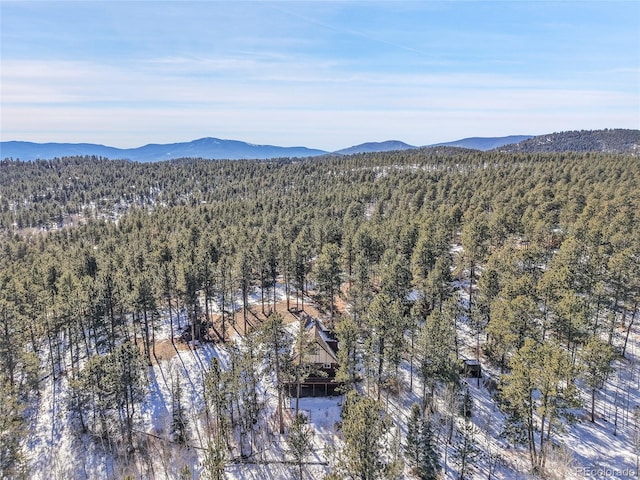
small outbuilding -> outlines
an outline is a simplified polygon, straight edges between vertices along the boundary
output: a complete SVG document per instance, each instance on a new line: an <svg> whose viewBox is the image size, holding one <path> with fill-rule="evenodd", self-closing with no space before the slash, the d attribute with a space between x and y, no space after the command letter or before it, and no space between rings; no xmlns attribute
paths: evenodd
<svg viewBox="0 0 640 480"><path fill-rule="evenodd" d="M482 378L482 371L480 362L477 360L463 359L463 363L461 368L461 372L465 377L474 378Z"/></svg>

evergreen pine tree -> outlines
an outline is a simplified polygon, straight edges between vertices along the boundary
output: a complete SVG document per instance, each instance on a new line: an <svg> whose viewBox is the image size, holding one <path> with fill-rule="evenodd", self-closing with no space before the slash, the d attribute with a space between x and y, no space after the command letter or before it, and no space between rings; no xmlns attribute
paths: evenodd
<svg viewBox="0 0 640 480"><path fill-rule="evenodd" d="M231 412L228 388L228 382L224 381L226 379L221 370L220 363L216 357L212 357L209 369L205 372L204 381L203 393L207 418L209 422L209 429L213 437L218 441L222 441L225 445L228 444L228 435Z"/></svg>
<svg viewBox="0 0 640 480"><path fill-rule="evenodd" d="M431 422L422 415L421 409L418 404L413 404L407 426L407 435L404 448L405 458L410 468L410 471L418 478L422 480L435 480L438 476L440 469L439 457L436 449Z"/></svg>
<svg viewBox="0 0 640 480"><path fill-rule="evenodd" d="M356 353L358 337L358 328L354 321L352 316L347 313L337 326L336 332L340 347L338 354L339 367L336 373L335 380L345 384L340 388L346 392L355 387L355 383L357 378L357 372Z"/></svg>
<svg viewBox="0 0 640 480"><path fill-rule="evenodd" d="M615 351L608 343L595 336L589 340L580 353L580 357L582 362L582 376L585 380L587 385L591 391L590 421L594 423L595 417L595 405L596 391L602 388L607 377L614 370L611 364L615 357Z"/></svg>
<svg viewBox="0 0 640 480"><path fill-rule="evenodd" d="M472 423L468 421L465 421L463 427L459 430L454 442L453 459L454 464L458 467L458 480L465 480L469 467L478 456L480 455L481 451L477 445L474 437L476 430Z"/></svg>
<svg viewBox="0 0 640 480"><path fill-rule="evenodd" d="M423 419L422 426L420 433L419 441L422 451L420 462L418 465L417 470L419 478L423 480L434 480L438 478L441 468L439 456L435 443L431 421Z"/></svg>
<svg viewBox="0 0 640 480"><path fill-rule="evenodd" d="M193 474L189 465L185 465L180 469L179 474L179 480L192 480L193 478Z"/></svg>
<svg viewBox="0 0 640 480"><path fill-rule="evenodd" d="M286 438L287 447L287 452L292 456L297 467L298 475L299 480L303 479L303 465L306 458L313 453L314 448L313 443L313 430L308 424L306 416L302 414L297 414L293 421L289 432Z"/></svg>
<svg viewBox="0 0 640 480"><path fill-rule="evenodd" d="M271 371L275 372L275 385L277 393L277 407L279 427L279 432L284 434L284 418L283 414L284 390L283 371L286 365L290 363L289 352L291 344L290 336L284 326L282 316L278 313L273 312L261 326L260 330L264 346L265 346L264 357L268 364Z"/></svg>
<svg viewBox="0 0 640 480"><path fill-rule="evenodd" d="M528 447L532 470L538 472L543 471L552 436L560 427L562 418L571 419L571 410L580 405L573 379L573 368L568 353L558 346L550 343L539 344L528 338L522 347L510 361L511 372L503 377L500 387L501 400L508 414L506 425L510 432L519 436L522 431L526 432L525 443Z"/></svg>
<svg viewBox="0 0 640 480"><path fill-rule="evenodd" d="M323 245L321 253L317 259L315 265L315 277L321 305L329 311L331 319L333 319L334 313L334 302L335 296L339 293L341 284L340 251L338 245L331 243Z"/></svg>
<svg viewBox="0 0 640 480"><path fill-rule="evenodd" d="M2 395L2 401L0 401L0 478L18 478L23 466L24 459L21 451L20 444L21 439L25 433L25 428L23 414L24 407L19 400L14 389L12 389L10 384L0 374L0 395Z"/></svg>
<svg viewBox="0 0 640 480"><path fill-rule="evenodd" d="M383 413L381 404L372 398L361 396L353 391L347 394L343 407L343 418L342 431L344 443L344 448L339 454L333 474L339 478L352 478L366 480L384 479L389 471L395 467L384 455L386 450L384 442L384 438L390 427L390 423Z"/></svg>
<svg viewBox="0 0 640 480"><path fill-rule="evenodd" d="M188 441L188 423L182 402L182 388L177 372L174 376L172 386L172 417L171 432L172 440L182 445L186 445Z"/></svg>
<svg viewBox="0 0 640 480"><path fill-rule="evenodd" d="M407 425L407 431L406 442L404 448L405 458L411 470L416 472L422 458L422 452L420 442L420 438L423 420L422 417L421 409L418 404L413 403Z"/></svg>
<svg viewBox="0 0 640 480"><path fill-rule="evenodd" d="M207 445L204 453L203 468L203 475L209 480L224 480L225 476L225 468L226 464L225 447L223 439L219 436L215 436Z"/></svg>

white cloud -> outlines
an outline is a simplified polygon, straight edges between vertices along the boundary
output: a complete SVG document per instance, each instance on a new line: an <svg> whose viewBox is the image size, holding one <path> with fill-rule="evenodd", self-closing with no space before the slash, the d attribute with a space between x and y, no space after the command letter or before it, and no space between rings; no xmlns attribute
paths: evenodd
<svg viewBox="0 0 640 480"><path fill-rule="evenodd" d="M111 65L89 62L35 61L2 60L2 140L17 139L40 141L81 141L107 143L116 146L137 146L143 143L189 140L201 136L215 136L238 139L256 143L293 144L333 150L361 142L394 138L418 145L476 135L485 136L538 133L579 128L638 127L637 92L606 90L566 83L496 74L406 73L352 73L339 63L294 62L291 58L275 55L246 56L215 59L170 57L152 61Z"/></svg>

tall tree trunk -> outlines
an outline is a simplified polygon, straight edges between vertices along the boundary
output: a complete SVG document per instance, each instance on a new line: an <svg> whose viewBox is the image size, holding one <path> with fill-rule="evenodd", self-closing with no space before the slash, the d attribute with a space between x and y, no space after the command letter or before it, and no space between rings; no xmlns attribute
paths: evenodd
<svg viewBox="0 0 640 480"><path fill-rule="evenodd" d="M224 269L221 273L221 284L220 288L221 298L221 306L220 304L221 311L222 333L222 341L225 342L226 340L226 311L225 313L226 305L226 275Z"/></svg>
<svg viewBox="0 0 640 480"><path fill-rule="evenodd" d="M151 366L152 364L151 360L150 345L149 331L148 314L146 310L147 309L143 309L144 334L144 346L145 356L147 357L148 365Z"/></svg>
<svg viewBox="0 0 640 480"><path fill-rule="evenodd" d="M56 363L54 357L54 349L51 329L50 327L50 323L48 319L48 315L45 311L45 322L46 334L48 342L49 348L49 354L51 365L51 371L52 379L54 383L57 378L56 373Z"/></svg>
<svg viewBox="0 0 640 480"><path fill-rule="evenodd" d="M277 306L276 308L277 302L277 294L276 290L277 282L277 276L274 272L274 275L272 276L273 300L273 311L276 312L277 310Z"/></svg>
<svg viewBox="0 0 640 480"><path fill-rule="evenodd" d="M382 378L384 358L384 351L385 347L384 342L384 338L385 337L381 336L380 341L379 355L378 360L377 383L377 400L380 401L382 384Z"/></svg>
<svg viewBox="0 0 640 480"><path fill-rule="evenodd" d="M290 311L290 288L288 274L286 268L288 268L289 267L285 267L284 274L285 293L286 301L286 305L287 311Z"/></svg>
<svg viewBox="0 0 640 480"><path fill-rule="evenodd" d="M410 379L409 392L413 392L413 374L414 366L413 368L414 356L414 346L415 328L412 327L411 334L410 356Z"/></svg>
<svg viewBox="0 0 640 480"><path fill-rule="evenodd" d="M613 346L613 336L615 328L617 311L618 311L618 306L620 291L620 287L617 287L615 291L613 306L613 313L609 329L608 336L608 344Z"/></svg>
<svg viewBox="0 0 640 480"><path fill-rule="evenodd" d="M622 357L625 357L626 350L630 333L634 323L638 309L639 303L637 300L634 305L634 307L630 322L625 335L625 339L622 351Z"/></svg>
<svg viewBox="0 0 640 480"><path fill-rule="evenodd" d="M248 312L247 313L248 307L248 289L247 287L243 285L242 292L243 308L243 312L244 330L245 336L248 332L248 320L247 316Z"/></svg>
<svg viewBox="0 0 640 480"><path fill-rule="evenodd" d="M167 298L168 307L170 323L170 340L172 345L174 345L175 344L174 335L173 316L172 309L172 304L170 296L170 294Z"/></svg>

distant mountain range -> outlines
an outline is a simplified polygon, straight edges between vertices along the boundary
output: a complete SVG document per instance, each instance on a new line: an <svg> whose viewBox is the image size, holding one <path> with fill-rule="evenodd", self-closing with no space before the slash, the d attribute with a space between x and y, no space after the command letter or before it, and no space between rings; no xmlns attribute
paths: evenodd
<svg viewBox="0 0 640 480"><path fill-rule="evenodd" d="M168 144L152 144L130 149L122 149L103 145L86 143L39 143L16 141L0 142L0 159L11 158L27 161L67 156L93 155L113 159L128 159L134 161L147 162L186 158L231 159L264 159L286 157L310 157L334 153L343 155L422 148L394 140L379 142L369 142L332 152L302 147L283 147L268 145L257 145L235 140L226 140L208 137L188 142ZM531 137L527 136L510 136L487 138L468 138L451 142L426 146L456 146L481 150L486 150Z"/></svg>
<svg viewBox="0 0 640 480"><path fill-rule="evenodd" d="M185 158L227 159L231 160L246 159L263 159L285 157L308 157L326 154L325 151L300 147L283 147L268 145L257 145L235 140L226 140L208 137L188 142L165 144L150 144L136 148L124 149L95 144L49 143L37 143L16 141L0 142L0 158L11 158L24 160L47 159L57 157L81 155L92 155L114 159L125 159L141 162L149 162Z"/></svg>
<svg viewBox="0 0 640 480"><path fill-rule="evenodd" d="M369 142L332 152L304 147L284 147L268 145L257 145L235 140L226 140L208 137L188 142L165 144L150 144L136 148L124 149L90 143L37 143L17 141L0 142L0 159L11 158L27 161L67 156L91 155L113 159L127 159L140 162L149 162L185 158L230 159L262 159L292 157L311 157L329 154L347 155L352 154L404 150L442 146L458 147L485 151L495 149L508 152L585 151L597 151L640 155L640 130L611 129L607 130L562 132L539 136L521 135L501 137L474 137L419 147L396 140L380 142Z"/></svg>
<svg viewBox="0 0 640 480"><path fill-rule="evenodd" d="M524 140L534 138L530 135L511 135L513 136L499 137L472 137L450 142L441 143L432 145L433 146L451 146L485 151L495 149L505 145L518 143Z"/></svg>

